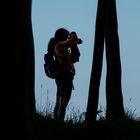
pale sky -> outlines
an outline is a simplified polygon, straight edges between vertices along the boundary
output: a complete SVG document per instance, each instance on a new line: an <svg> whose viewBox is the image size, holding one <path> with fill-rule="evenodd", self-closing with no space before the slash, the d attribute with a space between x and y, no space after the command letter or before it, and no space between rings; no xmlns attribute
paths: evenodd
<svg viewBox="0 0 140 140"><path fill-rule="evenodd" d="M43 63L44 65L44 55L46 52L48 42L51 37L53 37L55 30L61 27L63 27L71 31L76 31L79 37L83 40L83 44L78 46L81 53L80 62L75 64L77 74L76 75L74 81L75 90L73 92L71 100L70 99L69 110L74 107L78 109L82 112L86 110L88 96L88 92L90 77L93 52L95 29L95 25L97 6L97 0L70 0L72 1L64 0L32 0L32 20L33 30L35 49L35 86L37 110L43 111L43 109L49 104L45 103L49 100L53 107L54 106L56 94L56 86L54 80L47 78L44 72ZM140 0L117 0L117 6L118 22L120 45L120 50L122 69L122 88L125 108L128 108L136 113L137 116L140 116L140 73L140 62L139 64L140 56L140 14L140 10L139 6L140 4ZM105 54L104 59L100 89L99 102L99 106L105 109L106 103L105 98L105 87L106 69L106 65Z"/></svg>

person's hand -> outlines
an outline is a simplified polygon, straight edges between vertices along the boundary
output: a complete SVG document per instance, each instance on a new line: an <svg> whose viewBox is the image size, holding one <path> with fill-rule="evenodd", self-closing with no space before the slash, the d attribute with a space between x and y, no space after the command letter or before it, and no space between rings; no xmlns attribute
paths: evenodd
<svg viewBox="0 0 140 140"><path fill-rule="evenodd" d="M76 32L71 32L70 34L70 38L74 38L78 39Z"/></svg>

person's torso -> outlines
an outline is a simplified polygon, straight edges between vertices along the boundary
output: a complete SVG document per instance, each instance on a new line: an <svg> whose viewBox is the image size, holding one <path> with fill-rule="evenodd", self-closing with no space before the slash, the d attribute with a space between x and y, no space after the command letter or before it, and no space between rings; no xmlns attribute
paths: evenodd
<svg viewBox="0 0 140 140"><path fill-rule="evenodd" d="M61 67L63 71L69 72L75 74L75 68L73 62L72 64L71 55L68 50L66 54L66 55L62 57L55 55L55 60L58 64L59 66L60 64L60 68Z"/></svg>

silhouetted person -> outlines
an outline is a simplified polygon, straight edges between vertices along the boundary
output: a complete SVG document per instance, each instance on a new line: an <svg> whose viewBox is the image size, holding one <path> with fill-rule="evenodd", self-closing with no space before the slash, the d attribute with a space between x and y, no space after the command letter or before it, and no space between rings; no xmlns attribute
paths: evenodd
<svg viewBox="0 0 140 140"><path fill-rule="evenodd" d="M73 63L75 63L75 61L72 56L72 54L74 57L74 53L79 56L76 58L79 58L80 54L77 44L78 44L82 43L80 39L78 39L77 34L74 32L69 33L69 31L63 28L58 28L60 29L56 30L54 37L50 39L50 41L48 45L48 51L52 51L54 54L56 63L60 66L59 67L60 71L55 80L57 86L56 101L55 107L54 110L54 118L61 119L59 120L64 120L65 116L66 108L68 104L71 97L73 86L73 81L75 74L75 68ZM71 53L73 52L73 54ZM78 61L77 59L76 61Z"/></svg>

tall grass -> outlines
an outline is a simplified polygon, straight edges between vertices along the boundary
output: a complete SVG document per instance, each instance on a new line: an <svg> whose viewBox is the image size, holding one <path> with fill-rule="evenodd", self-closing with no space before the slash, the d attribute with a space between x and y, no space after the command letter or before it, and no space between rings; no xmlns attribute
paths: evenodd
<svg viewBox="0 0 140 140"><path fill-rule="evenodd" d="M37 100L36 107L36 112L40 115L46 117L44 118L49 118L53 119L53 113L54 105L55 103L50 101L49 96L49 89L46 94L44 94L43 94L42 90L43 86L41 84L41 97ZM66 111L65 122L74 123L72 124L82 123L84 122L86 113L85 111L81 111L80 109L73 106L71 105L73 104L69 104L67 108L66 107ZM140 116L139 118L136 114L136 109L132 110L131 107L126 107L125 110L125 117L127 120L140 121ZM100 105L99 104L99 108L97 112L97 121L102 121L106 120L105 113L106 115L106 109ZM129 102L130 104L132 101L132 99L130 99ZM44 102L43 103L43 98L46 101ZM43 96L45 95L45 97Z"/></svg>
<svg viewBox="0 0 140 140"><path fill-rule="evenodd" d="M78 139L88 139L87 137L88 135L94 137L92 138L98 137L98 139L102 139L121 140L135 140L140 139L139 133L140 127L140 119L136 114L136 109L132 110L131 107L129 107L125 108L125 112L126 120L128 121L123 121L107 122L106 119L105 115L106 111L102 106L99 106L99 109L97 113L97 123L94 129L95 130L92 130L91 134L86 131L84 123L85 119L86 112L82 111L71 104L68 105L65 120L64 122L58 122L60 121L54 119L53 117L53 113L54 103L50 101L48 94L45 98L45 103L46 104L42 103L42 99L37 101L37 116L35 128L35 140L45 140L43 139L54 140L56 139L61 140L68 140L75 139L76 135Z"/></svg>
<svg viewBox="0 0 140 140"><path fill-rule="evenodd" d="M46 90L48 91L43 92L43 86L41 83L41 91L40 96L36 101L36 112L41 115L45 117L53 118L53 111L55 103L53 102L49 99L50 89ZM66 114L65 121L70 122L76 123L80 123L84 122L85 118L86 111L82 111L78 108L77 108L71 104L69 104L66 110ZM127 120L133 120L138 121L136 120L140 121L140 116L138 117L136 113L136 109L132 109L131 106L132 102L132 98L129 98L129 102L128 100L129 105L126 107L125 108L125 116ZM106 115L106 109L100 105L99 104L99 108L97 112L97 119L98 121L103 120L101 121L106 120L105 113Z"/></svg>

